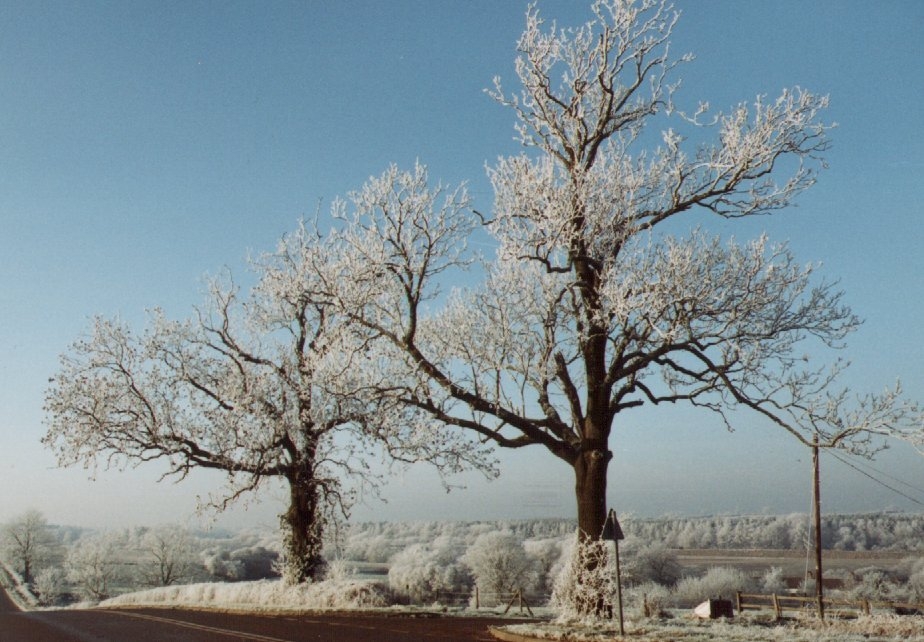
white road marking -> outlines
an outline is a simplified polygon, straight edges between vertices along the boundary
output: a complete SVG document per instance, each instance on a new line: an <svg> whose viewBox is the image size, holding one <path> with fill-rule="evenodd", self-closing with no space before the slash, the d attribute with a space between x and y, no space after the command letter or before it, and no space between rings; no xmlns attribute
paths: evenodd
<svg viewBox="0 0 924 642"><path fill-rule="evenodd" d="M202 625L175 619L154 616L118 610L112 610L111 613L139 619L171 624L176 626L228 636L243 640L250 640L256 642L293 642L290 640L278 638L251 633Z"/></svg>

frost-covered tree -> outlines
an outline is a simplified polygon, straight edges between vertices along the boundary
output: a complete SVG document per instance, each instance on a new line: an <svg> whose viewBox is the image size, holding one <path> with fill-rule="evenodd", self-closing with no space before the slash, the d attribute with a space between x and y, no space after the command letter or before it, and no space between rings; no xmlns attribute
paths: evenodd
<svg viewBox="0 0 924 642"><path fill-rule="evenodd" d="M336 206L344 278L330 283L340 305L365 331L378 355L380 392L443 427L504 448L543 447L574 470L579 529L584 538L598 537L607 515L606 490L612 428L632 407L682 402L717 412L730 428L749 412L809 443L814 435L866 436L915 428L916 406L902 402L896 389L865 397L834 390L840 365L819 365L804 355L840 345L859 323L834 284L817 279L814 267L799 264L785 244L775 246L765 237L743 243L711 236L699 227L712 215L725 221L771 214L785 208L814 181L829 143L821 116L828 99L797 87L713 114L706 102L686 112L675 105L676 73L687 57L671 58L668 44L679 15L663 0L600 0L592 4L593 20L574 30L545 25L534 5L528 9L516 66L520 90L510 93L497 80L491 95L514 113L524 153L500 160L488 171L496 197L491 215L473 214L464 192L429 187L422 167L404 173L393 167ZM440 286L477 258L466 246L476 233L493 236L497 255L485 263L483 284L444 293Z"/></svg>
<svg viewBox="0 0 924 642"><path fill-rule="evenodd" d="M36 510L30 510L4 525L0 531L0 544L4 557L22 576L23 581L27 584L32 584L38 572L54 558L59 547L59 543L52 532L46 519L42 513Z"/></svg>
<svg viewBox="0 0 924 642"><path fill-rule="evenodd" d="M482 534L468 549L462 559L471 569L477 585L482 593L484 603L490 605L505 598L517 590L529 591L540 582L538 560L527 553L522 543L508 531Z"/></svg>
<svg viewBox="0 0 924 642"><path fill-rule="evenodd" d="M373 441L407 462L425 459L454 469L480 451L455 447L452 435L428 437L425 429L410 432L415 422L402 422L402 409L389 399L366 395L354 373L363 370L364 346L344 330L343 318L328 306L326 280L332 273L333 250L318 232L304 225L280 242L276 252L264 254L252 263L257 282L246 298L227 275L210 280L207 301L188 321L173 321L155 310L147 329L138 334L122 322L97 318L89 335L72 345L46 394L47 432L43 442L54 450L61 465L79 464L94 470L100 464L122 466L159 459L169 465L164 477L185 478L194 468L224 471L228 490L211 498L211 505L219 509L274 480L281 480L288 486L289 507L281 519L284 535L285 578L296 583L319 577L323 567L322 534L329 520L348 513L355 493L363 485L374 490L378 478L370 472L369 459Z"/></svg>
<svg viewBox="0 0 924 642"><path fill-rule="evenodd" d="M231 582L239 581L244 579L246 575L244 560L239 557L232 558L230 551L220 551L207 553L204 557L204 565L207 572L213 577L222 581Z"/></svg>
<svg viewBox="0 0 924 642"><path fill-rule="evenodd" d="M656 543L645 545L636 538L631 538L621 547L622 575L627 585L651 582L670 587L682 577L682 570L675 553L662 544Z"/></svg>
<svg viewBox="0 0 924 642"><path fill-rule="evenodd" d="M49 606L57 604L64 592L66 573L62 568L56 567L50 567L43 569L36 574L34 585L34 591L40 603L45 606Z"/></svg>
<svg viewBox="0 0 924 642"><path fill-rule="evenodd" d="M471 574L466 566L460 562L461 546L441 538L431 544L414 544L395 554L389 562L388 579L389 587L397 594L419 603L428 603L436 600L447 599L451 602L454 594L465 593L471 588L472 582Z"/></svg>
<svg viewBox="0 0 924 642"><path fill-rule="evenodd" d="M119 577L119 562L116 555L121 545L118 537L111 533L103 533L82 538L70 548L65 559L65 567L69 581L74 584L86 599L96 601L104 600L111 596L112 586Z"/></svg>
<svg viewBox="0 0 924 642"><path fill-rule="evenodd" d="M553 570L559 562L562 555L562 538L553 539L527 540L523 542L523 546L527 553L535 560L537 577L538 578L537 589L545 594L551 594L555 577Z"/></svg>
<svg viewBox="0 0 924 642"><path fill-rule="evenodd" d="M178 525L156 527L144 534L141 545L145 558L141 563L141 579L147 584L154 586L169 586L185 579L189 576L197 562L197 558L192 537L188 530Z"/></svg>

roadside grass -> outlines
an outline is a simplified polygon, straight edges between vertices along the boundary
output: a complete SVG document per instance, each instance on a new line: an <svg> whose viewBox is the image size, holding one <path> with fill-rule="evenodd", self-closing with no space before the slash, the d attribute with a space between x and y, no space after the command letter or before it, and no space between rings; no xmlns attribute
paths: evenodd
<svg viewBox="0 0 924 642"><path fill-rule="evenodd" d="M699 620L684 612L678 612L675 617L668 619L626 621L625 636L620 637L618 624L607 622L557 622L504 625L501 630L528 638L561 642L617 642L624 640L635 642L662 642L671 641L694 642L894 642L899 641L924 642L924 617L877 614L846 620L831 620L821 623L813 616L797 617L777 623L765 616L749 614L730 620Z"/></svg>
<svg viewBox="0 0 924 642"><path fill-rule="evenodd" d="M812 615L800 615L775 623L770 614L749 612L730 620L702 620L692 617L689 610L677 609L669 611L671 617L656 619L630 618L625 623L626 636L621 639L617 623L613 620L573 621L551 620L552 613L542 608L542 617L533 622L507 625L499 630L528 638L561 642L615 642L623 639L633 642L867 642L924 641L924 616L899 616L882 613L848 619L830 619L822 624ZM303 586L288 587L278 580L230 583L209 583L151 589L122 595L100 603L100 608L136 608L141 607L184 608L269 614L279 613L330 611L341 612L439 613L447 615L497 617L498 609L447 608L438 604L412 607L391 605L386 586L369 580L337 579ZM521 617L512 611L508 617Z"/></svg>

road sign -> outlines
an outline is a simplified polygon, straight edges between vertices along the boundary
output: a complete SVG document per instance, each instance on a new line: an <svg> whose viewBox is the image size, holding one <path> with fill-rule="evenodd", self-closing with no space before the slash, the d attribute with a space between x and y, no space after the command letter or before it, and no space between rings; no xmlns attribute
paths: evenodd
<svg viewBox="0 0 924 642"><path fill-rule="evenodd" d="M625 539L625 536L616 517L615 511L611 508L605 522L601 538L605 540L609 540L616 541Z"/></svg>

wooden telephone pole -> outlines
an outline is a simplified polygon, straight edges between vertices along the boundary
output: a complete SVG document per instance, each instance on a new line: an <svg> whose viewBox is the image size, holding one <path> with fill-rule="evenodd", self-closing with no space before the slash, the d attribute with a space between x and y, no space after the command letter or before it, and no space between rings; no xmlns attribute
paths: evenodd
<svg viewBox="0 0 924 642"><path fill-rule="evenodd" d="M819 443L817 434L813 437L812 448L813 470L813 504L814 526L815 572L816 593L818 614L821 621L824 621L822 550L820 495Z"/></svg>

